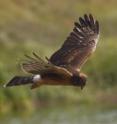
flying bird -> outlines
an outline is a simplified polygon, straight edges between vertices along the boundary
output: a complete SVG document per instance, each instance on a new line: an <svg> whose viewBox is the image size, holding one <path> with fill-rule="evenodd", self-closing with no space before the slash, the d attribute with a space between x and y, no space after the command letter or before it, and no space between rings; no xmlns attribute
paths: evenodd
<svg viewBox="0 0 117 124"><path fill-rule="evenodd" d="M87 77L88 76L81 72L81 68L87 60L91 54L95 51L96 47L99 37L99 25L98 21L94 19L94 18L90 13L89 15L85 14L83 17L79 17L79 22L75 22L73 30L67 38L59 50L58 50L49 58L46 57L46 60L41 59L36 53L33 53L33 56L30 56L26 55L26 61L21 64L22 69L26 72L31 73L31 75L27 76L16 76L11 79L8 83L4 85L4 87L15 86L29 84L31 84L31 89L33 89L39 87L43 85L59 85L74 86L81 87L81 89L85 86L87 78Z"/></svg>

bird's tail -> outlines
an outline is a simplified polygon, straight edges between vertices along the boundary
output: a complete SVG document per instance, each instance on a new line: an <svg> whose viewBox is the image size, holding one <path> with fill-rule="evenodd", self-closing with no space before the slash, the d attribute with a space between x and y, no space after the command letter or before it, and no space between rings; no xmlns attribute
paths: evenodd
<svg viewBox="0 0 117 124"><path fill-rule="evenodd" d="M21 76L16 76L12 78L8 83L3 86L5 87L16 86L21 85L32 84L33 82L33 76L27 76L29 77L23 76L25 77Z"/></svg>

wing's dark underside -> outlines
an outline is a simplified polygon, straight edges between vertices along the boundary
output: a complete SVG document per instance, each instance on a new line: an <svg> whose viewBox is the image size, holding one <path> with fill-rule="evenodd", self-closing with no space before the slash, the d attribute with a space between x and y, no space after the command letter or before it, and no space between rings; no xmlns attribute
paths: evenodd
<svg viewBox="0 0 117 124"><path fill-rule="evenodd" d="M53 54L50 58L50 62L55 65L60 66L64 66L66 69L69 66L74 69L79 68L80 68L87 59L89 56L95 49L97 42L99 34L99 25L98 21L95 20L91 14L89 16L85 14L83 18L80 17L79 19L79 23L77 22L74 23L75 26L73 30L67 38L61 48Z"/></svg>

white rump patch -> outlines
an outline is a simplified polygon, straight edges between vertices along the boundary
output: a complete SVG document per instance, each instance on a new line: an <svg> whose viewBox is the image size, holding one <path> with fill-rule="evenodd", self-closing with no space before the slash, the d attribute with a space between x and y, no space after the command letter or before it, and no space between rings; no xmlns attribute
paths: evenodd
<svg viewBox="0 0 117 124"><path fill-rule="evenodd" d="M38 82L41 78L41 76L39 75L35 75L33 78L33 82Z"/></svg>

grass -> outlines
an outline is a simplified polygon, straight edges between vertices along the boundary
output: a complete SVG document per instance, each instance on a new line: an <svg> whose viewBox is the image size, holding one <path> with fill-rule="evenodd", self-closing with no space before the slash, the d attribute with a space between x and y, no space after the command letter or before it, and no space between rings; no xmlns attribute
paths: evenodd
<svg viewBox="0 0 117 124"><path fill-rule="evenodd" d="M34 108L39 101L39 106L42 100L48 103L61 100L69 102L72 101L77 102L83 104L94 104L98 103L103 104L103 97L110 105L114 106L117 102L113 100L117 98L116 93L117 85L116 87L117 77L117 65L116 67L117 60L116 56L117 50L117 46L116 42L117 36L116 37L117 27L117 18L116 5L115 1L110 1L105 5L106 0L101 1L89 0L85 1L78 0L80 1L72 0L74 1L62 0L54 2L51 0L30 0L30 3L26 0L5 0L0 2L0 60L0 81L0 116L12 112L20 112L26 110L27 113L34 110ZM72 29L74 20L77 20L77 17L81 16L85 13L93 13L96 18L100 21L100 26L101 30L100 37L100 41L98 45L95 53L85 65L82 71L87 73L89 77L86 88L82 92L80 89L69 87L68 88L62 87L42 87L38 90L31 92L28 88L24 87L20 87L7 89L3 89L2 85L9 80L12 76L21 74L23 75L19 65L24 58L24 54L29 54L33 51L37 52L41 57L50 56L55 50L59 48L68 35Z"/></svg>

